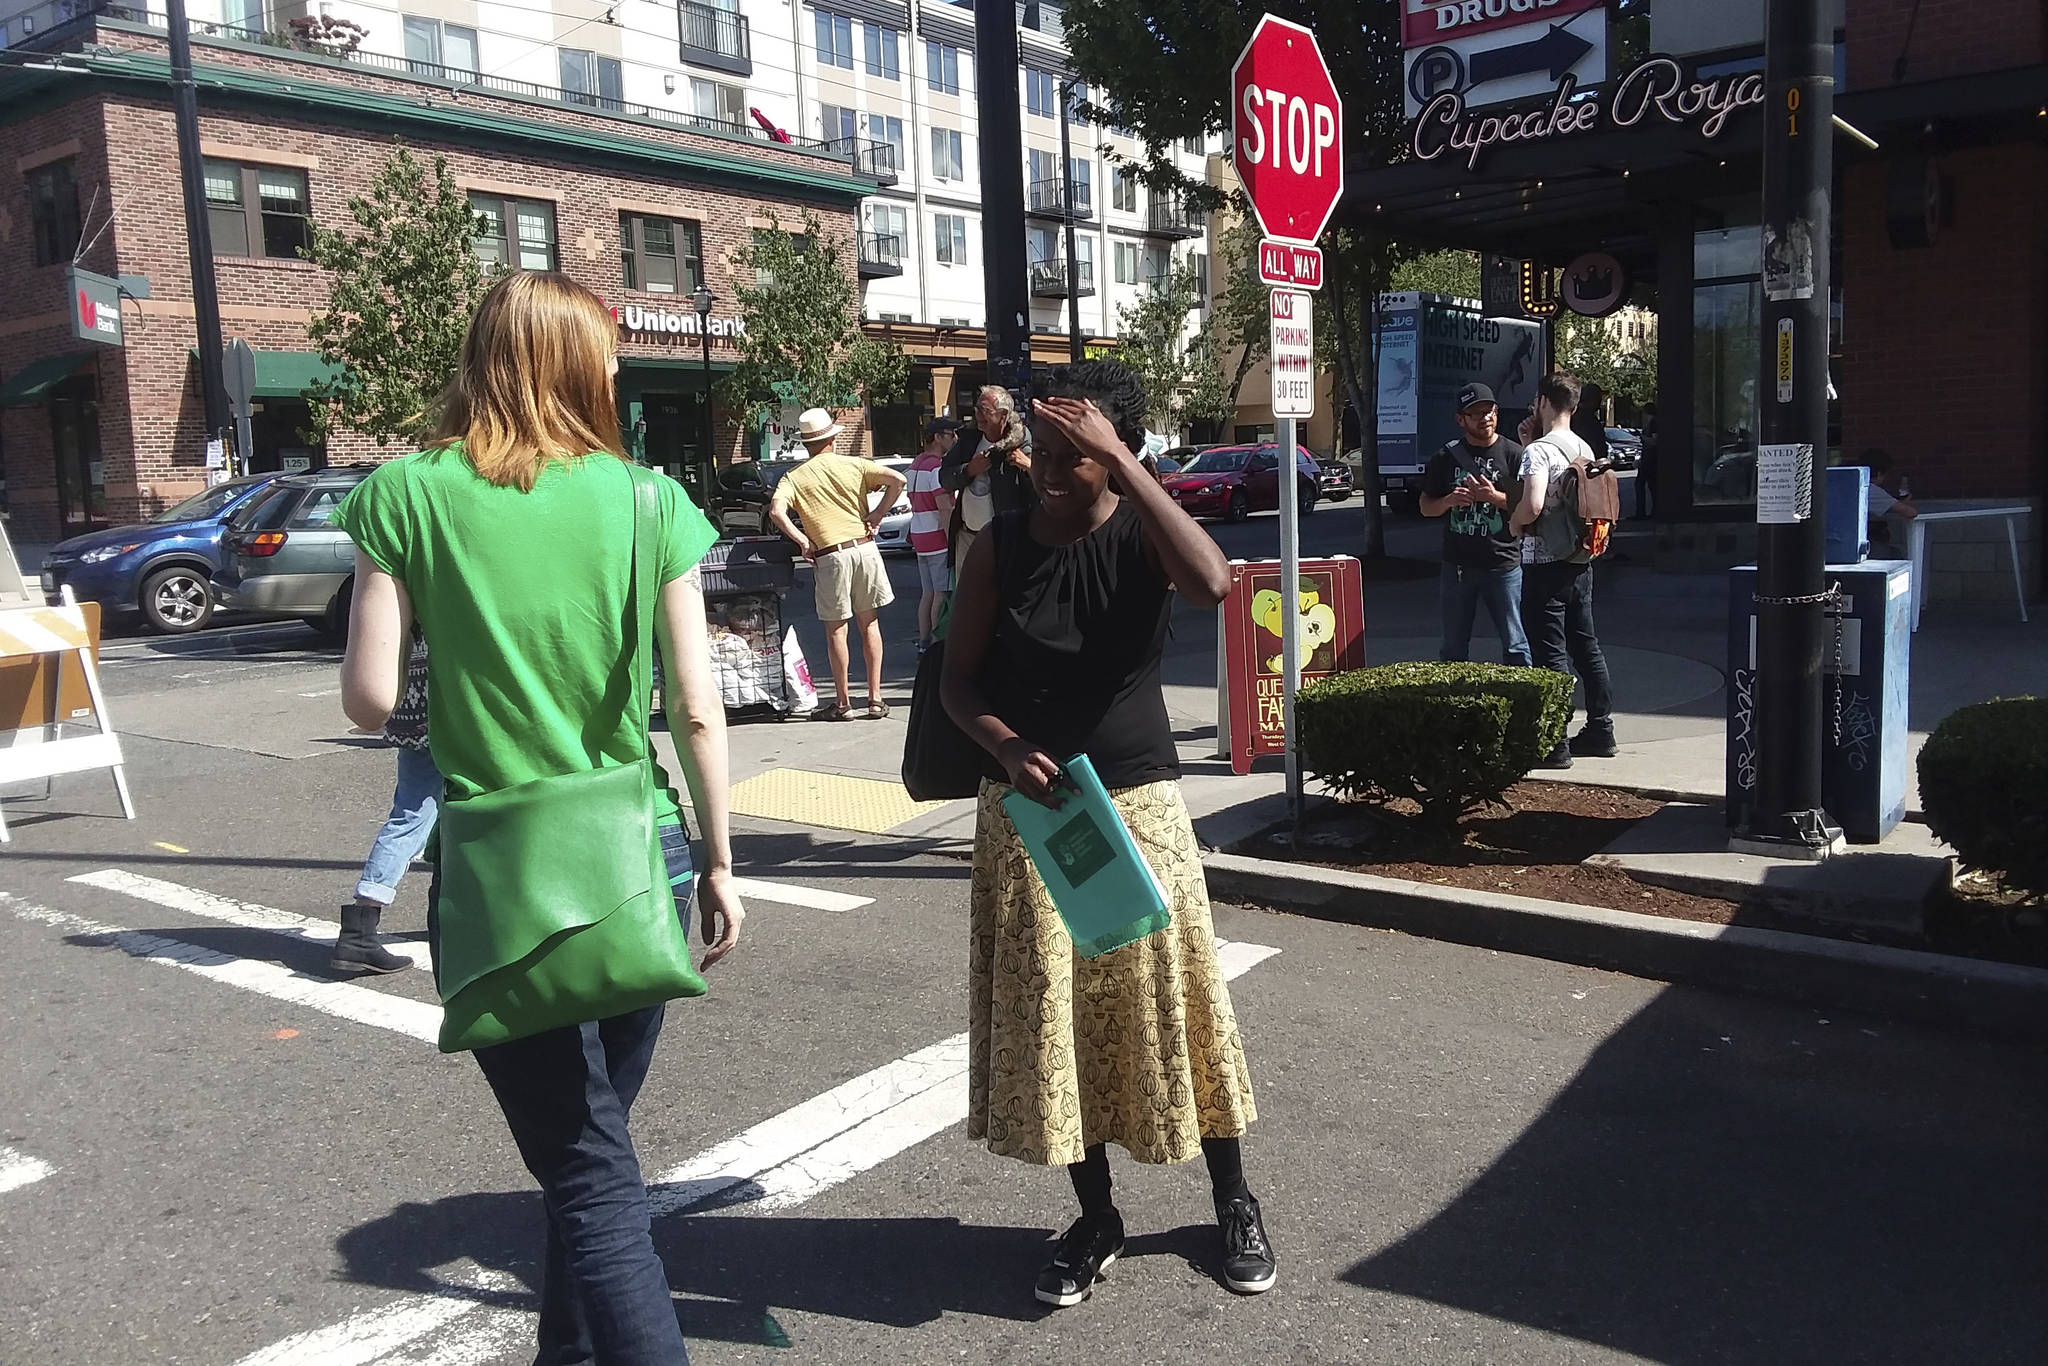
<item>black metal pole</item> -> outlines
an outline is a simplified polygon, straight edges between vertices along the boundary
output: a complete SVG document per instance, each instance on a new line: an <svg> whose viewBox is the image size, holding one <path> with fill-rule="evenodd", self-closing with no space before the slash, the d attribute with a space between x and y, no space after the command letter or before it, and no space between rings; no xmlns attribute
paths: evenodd
<svg viewBox="0 0 2048 1366"><path fill-rule="evenodd" d="M1802 856L1824 856L1837 837L1822 808L1822 651L1825 621L1825 507L1832 169L1833 7L1816 0L1769 0L1762 206L1765 279L1759 383L1757 642L1756 716L1758 796L1742 841Z"/></svg>
<svg viewBox="0 0 2048 1366"><path fill-rule="evenodd" d="M712 449L714 434L712 410L712 387L708 319L708 315L700 315L701 372L703 387L701 402L702 421L700 438L699 477L699 495L708 508L714 475L715 459Z"/></svg>
<svg viewBox="0 0 2048 1366"><path fill-rule="evenodd" d="M1069 105L1073 83L1064 80L1059 87L1060 103L1059 121L1063 187L1065 273L1067 292L1070 361L1077 363L1083 359L1083 348L1079 322L1078 267L1075 243L1076 200L1070 144Z"/></svg>
<svg viewBox="0 0 2048 1366"><path fill-rule="evenodd" d="M230 419L230 406L225 387L223 338L206 200L185 0L166 0L171 88L195 316L206 439L226 442ZM248 452L240 452L239 462L246 473Z"/></svg>
<svg viewBox="0 0 2048 1366"><path fill-rule="evenodd" d="M1016 7L1009 3L980 3L975 6L976 47L975 62L984 245L984 294L986 309L989 382L1019 389L1028 387L1030 332L1022 174L1023 158L1018 90L1019 48Z"/></svg>

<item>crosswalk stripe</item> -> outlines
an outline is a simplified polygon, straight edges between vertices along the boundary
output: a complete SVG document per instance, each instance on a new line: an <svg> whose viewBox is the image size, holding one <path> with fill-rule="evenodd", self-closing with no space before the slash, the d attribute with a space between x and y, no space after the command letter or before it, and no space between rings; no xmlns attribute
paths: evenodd
<svg viewBox="0 0 2048 1366"><path fill-rule="evenodd" d="M54 1169L47 1162L0 1144L0 1193L12 1191L34 1183L50 1175Z"/></svg>
<svg viewBox="0 0 2048 1366"><path fill-rule="evenodd" d="M280 933L331 946L338 936L338 923L217 895L153 877L109 869L72 876L68 881L126 895L143 901L241 927ZM428 946L417 941L385 940L385 947L395 954L409 959L417 969L430 969Z"/></svg>
<svg viewBox="0 0 2048 1366"><path fill-rule="evenodd" d="M767 1210L792 1208L965 1120L968 1107L968 1035L962 1032L853 1079L777 1115L656 1176L648 1185L652 1216L741 1205ZM356 1342L346 1322L282 1340L234 1366L475 1366L531 1345L534 1313L495 1307L472 1317L479 1300L442 1294L405 1298L359 1317L388 1316L382 1323L418 1322L418 1332L385 1355L365 1356L335 1346ZM1279 952L1278 948L1218 939L1218 957L1225 977L1233 980ZM415 1341L459 1320L460 1334L426 1345ZM418 1306L409 1320L404 1311L422 1301L439 1303L438 1314Z"/></svg>
<svg viewBox="0 0 2048 1366"><path fill-rule="evenodd" d="M839 913L855 910L875 903L872 898L808 887L735 876L732 880L734 888L743 899L760 900L799 907Z"/></svg>
<svg viewBox="0 0 2048 1366"><path fill-rule="evenodd" d="M143 960L177 967L214 981L347 1020L396 1032L429 1043L437 1042L442 1011L440 1007L354 985L305 977L277 964L241 958L170 937L136 931L37 905L10 893L0 892L0 902L17 916L71 934L103 938L113 947Z"/></svg>

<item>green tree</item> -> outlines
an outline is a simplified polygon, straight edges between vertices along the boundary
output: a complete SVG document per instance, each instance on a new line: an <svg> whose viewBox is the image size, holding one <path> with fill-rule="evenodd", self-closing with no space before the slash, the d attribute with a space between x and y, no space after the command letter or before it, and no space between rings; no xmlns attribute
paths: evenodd
<svg viewBox="0 0 2048 1366"><path fill-rule="evenodd" d="M427 164L402 144L395 147L367 193L349 200L350 229L318 229L305 256L331 274L328 303L308 323L307 334L336 375L317 381L308 392L315 435L323 440L333 429L360 431L383 445L423 440L437 419L440 398L455 376L469 322L492 274L473 251L478 220L440 155Z"/></svg>
<svg viewBox="0 0 2048 1366"><path fill-rule="evenodd" d="M1175 168L1168 150L1179 139L1227 130L1230 67L1262 14L1269 11L1313 29L1344 101L1347 169L1382 164L1397 155L1402 145L1400 13L1396 0L1068 0L1063 18L1077 74L1092 85L1091 116L1135 131L1145 148L1135 164L1139 180L1214 212L1227 198L1217 188L1191 181ZM1347 401L1359 417L1364 452L1360 478L1366 512L1365 556L1383 555L1376 440L1378 294L1391 288L1394 268L1416 254L1376 230L1360 227L1325 235L1326 283L1316 302L1316 325Z"/></svg>
<svg viewBox="0 0 2048 1366"><path fill-rule="evenodd" d="M1145 386L1149 402L1148 425L1159 431L1179 431L1187 418L1213 415L1222 391L1221 368L1206 332L1189 333L1188 318L1199 306L1202 282L1193 265L1176 265L1167 278L1141 291L1135 302L1119 306L1117 331L1122 344L1117 357L1135 371Z"/></svg>
<svg viewBox="0 0 2048 1366"><path fill-rule="evenodd" d="M773 211L763 209L771 226L755 232L750 243L736 254L736 298L745 327L738 341L739 361L724 385L727 403L754 421L774 410L784 397L802 407L848 408L891 401L902 393L909 368L907 358L896 344L867 337L859 324L857 284L847 258L852 243L827 233L816 216L806 209L800 233L785 232Z"/></svg>
<svg viewBox="0 0 2048 1366"><path fill-rule="evenodd" d="M1261 234L1242 193L1234 196L1232 222L1217 235L1215 253L1222 280L1212 299L1206 333L1206 347L1214 353L1225 388L1222 412L1213 414L1219 421L1227 421L1239 404L1243 384L1250 370L1266 358L1270 348L1269 287L1259 278L1257 258ZM1220 368L1229 361L1227 376Z"/></svg>
<svg viewBox="0 0 2048 1366"><path fill-rule="evenodd" d="M1657 354L1654 340L1645 342L1639 350L1624 349L1608 319L1594 319L1563 312L1555 325L1557 364L1584 382L1596 385L1607 395L1625 400L1638 407L1655 399Z"/></svg>
<svg viewBox="0 0 2048 1366"><path fill-rule="evenodd" d="M1480 297L1480 262L1476 253L1456 250L1442 250L1417 256L1400 264L1392 273L1394 291L1416 291L1433 293L1450 298L1476 300Z"/></svg>

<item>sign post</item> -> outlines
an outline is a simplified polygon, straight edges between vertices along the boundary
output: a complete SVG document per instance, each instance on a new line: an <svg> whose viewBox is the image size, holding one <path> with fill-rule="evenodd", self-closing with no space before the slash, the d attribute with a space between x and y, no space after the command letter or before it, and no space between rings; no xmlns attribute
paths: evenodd
<svg viewBox="0 0 2048 1366"><path fill-rule="evenodd" d="M244 339L236 338L225 346L223 355L224 383L235 423L236 445L235 472L242 475L250 472L253 456L252 407L256 378L256 363L253 350Z"/></svg>
<svg viewBox="0 0 2048 1366"><path fill-rule="evenodd" d="M1319 288L1323 263L1315 245L1343 192L1342 103L1312 30L1265 13L1232 68L1233 161L1265 238L1260 251L1261 279ZM1281 533L1281 704L1290 817L1298 828L1302 817L1302 786L1294 709L1302 672L1297 419L1313 414L1314 384L1311 296L1295 288L1275 289L1270 303L1272 404L1277 423Z"/></svg>

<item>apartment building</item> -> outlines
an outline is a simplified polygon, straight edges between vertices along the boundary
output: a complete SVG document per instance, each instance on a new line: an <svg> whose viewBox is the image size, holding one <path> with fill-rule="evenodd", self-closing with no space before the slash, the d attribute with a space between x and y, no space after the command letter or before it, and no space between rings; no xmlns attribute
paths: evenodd
<svg viewBox="0 0 2048 1366"><path fill-rule="evenodd" d="M325 370L305 331L327 288L324 273L298 256L316 226L343 226L350 197L366 193L398 139L425 156L442 155L484 226L474 247L487 261L563 270L610 302L619 320L620 420L648 461L692 483L708 465L762 452L764 432L713 400L715 381L732 367L745 320L735 312L737 253L767 222L816 215L828 232L851 238L860 202L876 188L843 151L558 86L454 80L428 59L303 51L240 28L194 38L204 176L224 332L256 350L253 468L306 468L400 454L350 434L321 445L308 436L307 386ZM37 29L31 60L0 64L0 322L0 463L14 539L37 543L148 516L204 486L210 475L198 381L196 329L161 21L141 11L98 12ZM714 303L702 330L690 296L702 282ZM865 445L864 423L855 418L848 444Z"/></svg>

